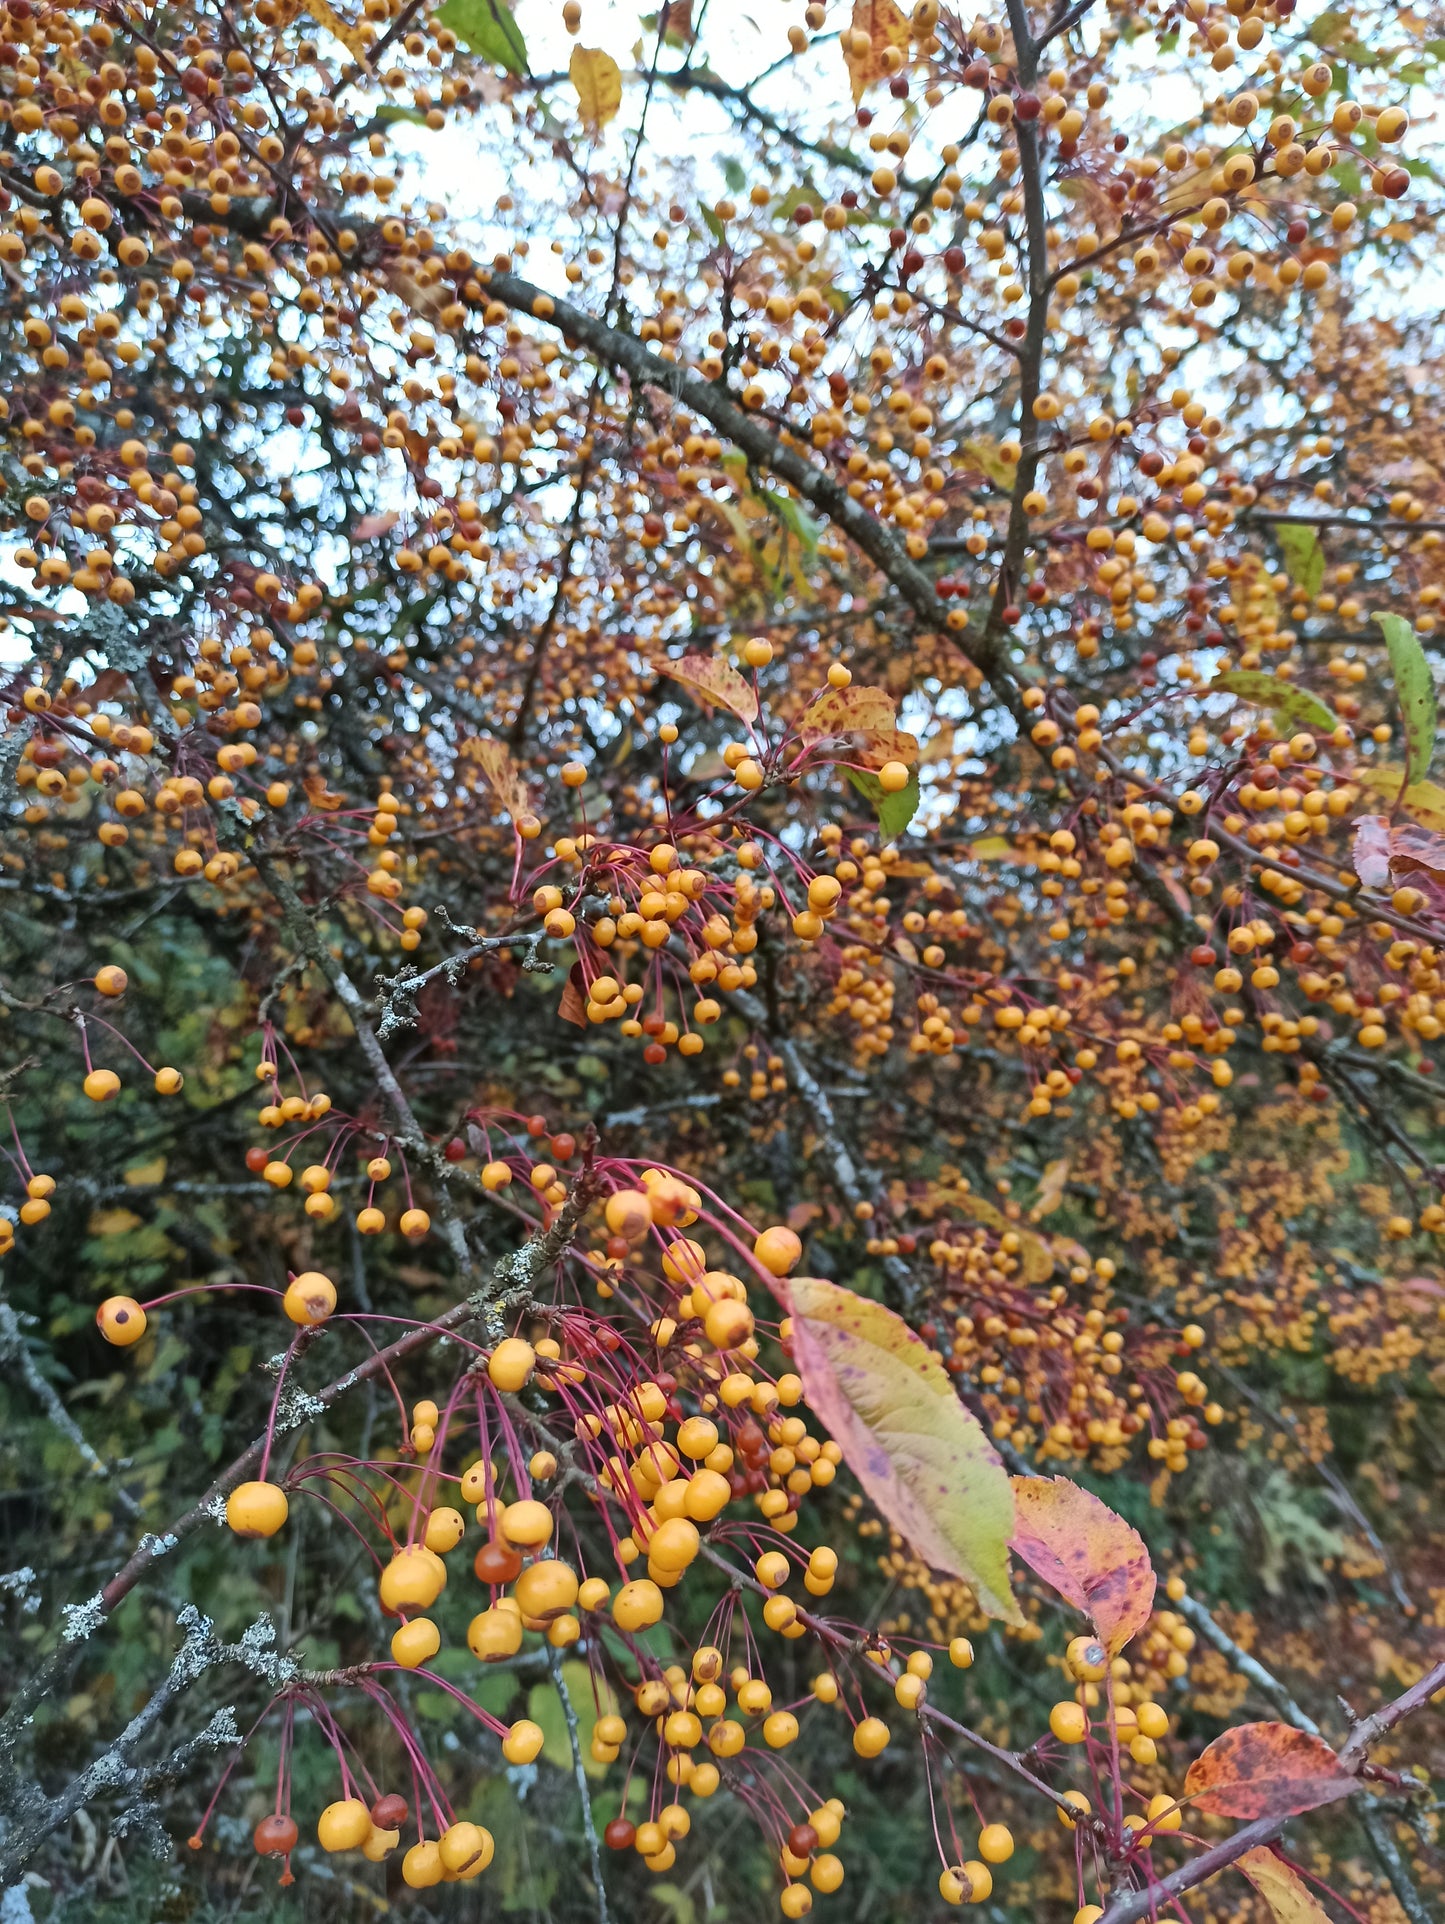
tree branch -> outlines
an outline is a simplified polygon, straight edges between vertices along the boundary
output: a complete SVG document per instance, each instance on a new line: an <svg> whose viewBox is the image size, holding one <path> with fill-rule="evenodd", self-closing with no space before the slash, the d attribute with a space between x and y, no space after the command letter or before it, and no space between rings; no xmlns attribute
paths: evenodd
<svg viewBox="0 0 1445 1924"><path fill-rule="evenodd" d="M581 1810L584 1833L588 1846L597 1901L599 1924L612 1924L603 1873L601 1847L594 1820L587 1776L581 1752L578 1717L565 1680L560 1652L555 1648L549 1648L548 1659L552 1680L563 1708Z"/></svg>
<svg viewBox="0 0 1445 1924"><path fill-rule="evenodd" d="M495 271L481 277L488 294L508 307L547 322L635 382L652 386L708 421L754 461L778 475L812 505L830 517L893 584L916 616L932 626L945 626L947 613L928 575L910 559L899 539L856 501L830 472L810 461L734 400L725 388L688 371L682 364L664 361L636 336L606 323L510 272ZM997 635L974 638L954 636L957 646L989 682L999 700L1018 718L1022 714L1003 638Z"/></svg>

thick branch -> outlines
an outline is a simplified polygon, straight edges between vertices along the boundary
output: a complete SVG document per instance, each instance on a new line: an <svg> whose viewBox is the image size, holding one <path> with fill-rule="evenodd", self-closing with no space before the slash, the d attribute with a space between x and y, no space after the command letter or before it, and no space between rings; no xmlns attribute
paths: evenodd
<svg viewBox="0 0 1445 1924"><path fill-rule="evenodd" d="M895 586L920 621L942 627L948 615L929 577L911 560L899 539L856 501L835 477L779 438L763 421L740 406L721 385L706 381L677 363L665 361L637 337L604 322L511 273L494 272L484 281L489 294L510 308L543 319L629 379L659 389L706 420L752 460L787 481L803 499L832 519ZM958 638L958 647L989 681L1000 700L1017 714L1018 706L1004 642L1000 637Z"/></svg>

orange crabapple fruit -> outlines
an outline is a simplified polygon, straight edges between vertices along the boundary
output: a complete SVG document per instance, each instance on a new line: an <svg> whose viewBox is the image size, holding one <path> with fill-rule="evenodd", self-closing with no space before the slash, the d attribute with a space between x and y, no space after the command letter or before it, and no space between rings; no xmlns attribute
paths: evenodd
<svg viewBox="0 0 1445 1924"><path fill-rule="evenodd" d="M415 1669L435 1656L441 1647L440 1633L435 1623L428 1618L419 1616L408 1620L393 1633L390 1646L393 1659L404 1669Z"/></svg>
<svg viewBox="0 0 1445 1924"><path fill-rule="evenodd" d="M288 1286L283 1301L283 1308L290 1321L301 1326L315 1327L325 1322L336 1309L337 1295L335 1285L323 1273L307 1270L294 1277Z"/></svg>
<svg viewBox="0 0 1445 1924"><path fill-rule="evenodd" d="M275 1535L285 1524L290 1509L286 1493L280 1486L263 1480L243 1482L229 1494L225 1507L226 1521L235 1535L250 1538L268 1538Z"/></svg>
<svg viewBox="0 0 1445 1924"><path fill-rule="evenodd" d="M146 1312L133 1298L117 1296L107 1299L96 1311L96 1324L106 1341L118 1347L128 1347L138 1342L145 1335L147 1324Z"/></svg>

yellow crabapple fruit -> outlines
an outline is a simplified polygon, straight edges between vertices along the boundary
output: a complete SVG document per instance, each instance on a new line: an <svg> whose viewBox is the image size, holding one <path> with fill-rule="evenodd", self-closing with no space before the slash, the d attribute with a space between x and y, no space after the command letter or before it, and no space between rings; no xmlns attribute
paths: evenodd
<svg viewBox="0 0 1445 1924"><path fill-rule="evenodd" d="M278 1485L265 1481L247 1481L237 1486L229 1495L226 1505L226 1520L234 1534L249 1538L268 1538L276 1534L286 1522L290 1506L285 1491Z"/></svg>

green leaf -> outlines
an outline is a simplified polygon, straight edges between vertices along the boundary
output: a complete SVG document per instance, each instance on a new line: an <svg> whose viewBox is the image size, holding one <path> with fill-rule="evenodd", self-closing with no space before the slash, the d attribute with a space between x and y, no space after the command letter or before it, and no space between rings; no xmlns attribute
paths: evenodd
<svg viewBox="0 0 1445 1924"><path fill-rule="evenodd" d="M1281 523L1276 526L1276 539L1285 559L1287 570L1297 589L1311 597L1317 594L1322 584L1325 564L1324 555L1314 528L1304 523Z"/></svg>
<svg viewBox="0 0 1445 1924"><path fill-rule="evenodd" d="M884 791L875 773L850 768L845 771L850 781L873 805L877 815L880 831L886 841L894 841L907 829L919 805L920 791L917 769L911 770L907 784L903 789L890 793Z"/></svg>
<svg viewBox="0 0 1445 1924"><path fill-rule="evenodd" d="M962 1403L940 1360L893 1310L828 1280L794 1277L785 1286L792 1323L792 1349L809 1404L841 1448L845 1462L883 1517L931 1568L971 1583L984 1610L1015 1624L1022 1620L1010 1589L1008 1544L1014 1528L1014 1498L1009 1478L978 1422Z"/></svg>
<svg viewBox="0 0 1445 1924"><path fill-rule="evenodd" d="M1385 637L1405 730L1407 782L1416 783L1428 774L1437 733L1437 702L1432 670L1413 627L1402 616L1378 613L1375 617Z"/></svg>
<svg viewBox="0 0 1445 1924"><path fill-rule="evenodd" d="M722 162L722 169L725 181L730 190L735 193L743 191L749 184L748 176L736 158L729 156Z"/></svg>
<svg viewBox="0 0 1445 1924"><path fill-rule="evenodd" d="M405 122L422 126L427 126L427 116L422 110L394 103L383 103L375 109L374 118L385 125Z"/></svg>
<svg viewBox="0 0 1445 1924"><path fill-rule="evenodd" d="M704 222L716 241L721 244L725 241L725 231L721 222L707 204L701 204L700 211Z"/></svg>
<svg viewBox="0 0 1445 1924"><path fill-rule="evenodd" d="M1211 689L1232 694L1271 710L1282 725L1297 725L1324 733L1332 733L1340 725L1333 712L1315 695L1267 672L1256 670L1230 670L1216 675L1209 685Z"/></svg>
<svg viewBox="0 0 1445 1924"><path fill-rule="evenodd" d="M434 17L437 23L450 29L471 50L516 76L528 71L528 55L525 41L512 13L502 0L447 0Z"/></svg>
<svg viewBox="0 0 1445 1924"><path fill-rule="evenodd" d="M815 556L820 532L818 526L797 502L787 495L769 490L761 490L762 496L786 527L800 542L809 561Z"/></svg>

